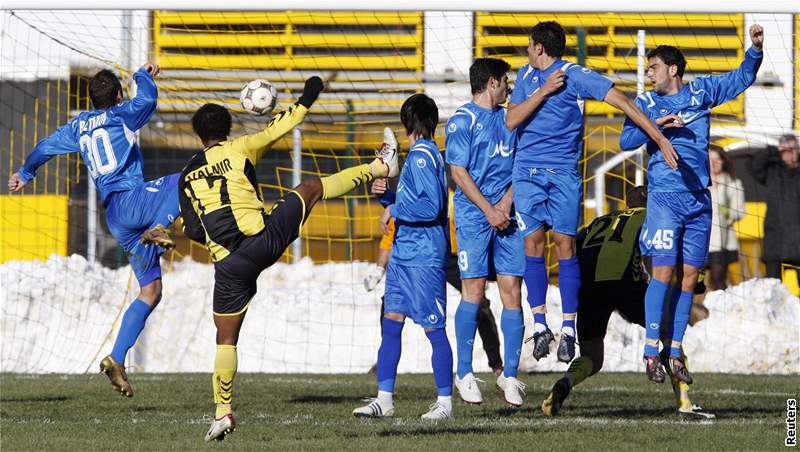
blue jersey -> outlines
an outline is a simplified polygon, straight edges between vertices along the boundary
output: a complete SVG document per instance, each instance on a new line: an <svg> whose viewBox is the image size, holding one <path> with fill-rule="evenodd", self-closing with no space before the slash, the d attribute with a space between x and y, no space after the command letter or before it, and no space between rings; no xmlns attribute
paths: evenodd
<svg viewBox="0 0 800 452"><path fill-rule="evenodd" d="M444 268L449 255L449 227L447 215L448 197L444 163L437 145L432 140L420 139L411 147L400 175L394 204L390 207L391 214L395 221L396 230L391 259L393 264L415 267L433 267Z"/></svg>
<svg viewBox="0 0 800 452"><path fill-rule="evenodd" d="M151 75L143 69L139 69L133 77L137 85L137 94L133 99L110 108L83 112L37 144L19 171L20 177L26 182L33 178L38 168L56 155L80 152L81 157L97 187L103 205L107 205L112 193L130 190L144 183L142 168L142 157L138 141L138 132L149 120L155 111L157 100L157 88Z"/></svg>
<svg viewBox="0 0 800 452"><path fill-rule="evenodd" d="M757 72L762 60L763 53L752 48L745 53L745 58L739 68L721 75L700 77L689 83L683 85L680 91L673 95L660 95L654 91L648 91L636 97L636 104L652 121L670 114L675 114L684 119L684 126L680 128L663 128L662 132L671 142L679 157L678 171L672 170L665 162L662 154L657 147L641 129L627 118L620 139L620 147L624 150L632 150L646 143L648 152L651 156L647 170L649 192L681 192L702 190L711 185L709 173L708 147L711 109L738 96L755 81Z"/></svg>
<svg viewBox="0 0 800 452"><path fill-rule="evenodd" d="M446 161L450 164L465 168L468 173L488 202L494 205L499 201L511 186L515 139L514 132L507 129L505 123L506 109L501 107L490 110L471 102L459 108L449 120L446 129ZM457 188L454 195L454 208L458 221L481 221L486 219L483 213L466 195L461 189Z"/></svg>
<svg viewBox="0 0 800 452"><path fill-rule="evenodd" d="M560 69L565 72L565 83L563 87L546 98L537 110L517 127L518 141L514 165L529 168L551 168L574 169L582 153L584 99L594 99L603 100L614 83L592 70L558 59L543 71L526 64L518 72L510 102L519 105L541 88L552 73Z"/></svg>

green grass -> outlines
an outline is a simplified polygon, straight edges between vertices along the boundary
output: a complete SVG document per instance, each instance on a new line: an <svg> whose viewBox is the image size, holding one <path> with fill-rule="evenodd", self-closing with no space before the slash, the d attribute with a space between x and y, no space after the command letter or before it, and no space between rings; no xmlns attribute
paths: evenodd
<svg viewBox="0 0 800 452"><path fill-rule="evenodd" d="M400 375L396 397L396 418L389 420L359 420L350 415L351 410L362 403L360 399L375 393L375 379L366 375L285 375L239 374L235 382L234 403L239 429L222 443L207 445L202 442L212 409L210 375L200 374L131 374L137 394L132 400L116 396L103 376L80 376L0 374L0 445L3 450L237 450L426 450L430 451L471 450L606 450L613 449L748 450L782 449L785 434L786 398L798 398L799 376L751 376L696 374L692 399L719 416L715 421L681 421L675 416L670 386L649 384L643 374L599 374L573 390L560 418L547 419L538 408L558 374L525 375L520 378L528 384L528 403L519 410L506 408L499 392L485 385L483 406L469 406L455 400L455 420L430 425L418 419L434 398L432 375Z"/></svg>

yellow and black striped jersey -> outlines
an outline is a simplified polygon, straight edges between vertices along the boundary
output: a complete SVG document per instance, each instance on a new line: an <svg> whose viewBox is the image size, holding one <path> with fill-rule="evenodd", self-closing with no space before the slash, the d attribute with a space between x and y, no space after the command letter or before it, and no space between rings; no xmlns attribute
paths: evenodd
<svg viewBox="0 0 800 452"><path fill-rule="evenodd" d="M308 110L304 105L294 104L286 110L276 114L262 131L215 144L194 155L182 172L179 184L179 198L185 233L190 239L205 244L215 262L223 259L236 249L245 237L257 235L265 228L267 214L256 179L255 166L259 159L271 145L303 120Z"/></svg>
<svg viewBox="0 0 800 452"><path fill-rule="evenodd" d="M641 263L642 259L639 244L639 234L645 219L646 213L646 208L632 208L596 218L587 226L581 229L577 236L577 253L580 266L582 284L606 281L646 282Z"/></svg>

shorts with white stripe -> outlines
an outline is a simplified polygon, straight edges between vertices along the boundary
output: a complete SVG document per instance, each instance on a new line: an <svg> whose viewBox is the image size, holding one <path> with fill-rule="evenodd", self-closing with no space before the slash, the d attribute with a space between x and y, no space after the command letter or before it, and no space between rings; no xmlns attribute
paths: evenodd
<svg viewBox="0 0 800 452"><path fill-rule="evenodd" d="M446 277L444 268L426 267L412 267L394 264L390 260L386 273L386 278L384 300L384 312L400 313L410 318L416 323L426 329L439 329L445 327L446 315L446 295L445 291Z"/></svg>

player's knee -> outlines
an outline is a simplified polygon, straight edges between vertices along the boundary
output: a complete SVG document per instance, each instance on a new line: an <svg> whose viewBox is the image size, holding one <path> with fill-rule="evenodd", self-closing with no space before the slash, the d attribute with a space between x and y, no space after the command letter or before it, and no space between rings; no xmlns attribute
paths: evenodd
<svg viewBox="0 0 800 452"><path fill-rule="evenodd" d="M485 279L481 278L471 278L462 280L462 298L476 304L479 303L484 296L485 288Z"/></svg>
<svg viewBox="0 0 800 452"><path fill-rule="evenodd" d="M543 227L539 229L525 238L524 242L525 248L525 254L528 256L544 256L545 252L546 244L546 238Z"/></svg>
<svg viewBox="0 0 800 452"><path fill-rule="evenodd" d="M158 279L148 284L141 288L138 298L145 303L149 305L151 309L156 307L161 300L162 296L162 286L161 281L162 280Z"/></svg>
<svg viewBox="0 0 800 452"><path fill-rule="evenodd" d="M672 280L674 273L674 267L663 265L665 266L653 266L652 277L655 279L665 284L670 284Z"/></svg>
<svg viewBox="0 0 800 452"><path fill-rule="evenodd" d="M323 187L319 177L311 177L303 180L295 189L304 199L307 205L308 209L323 197Z"/></svg>
<svg viewBox="0 0 800 452"><path fill-rule="evenodd" d="M555 245L556 253L559 259L568 259L574 256L576 252L575 237L561 234L554 234L554 241Z"/></svg>

